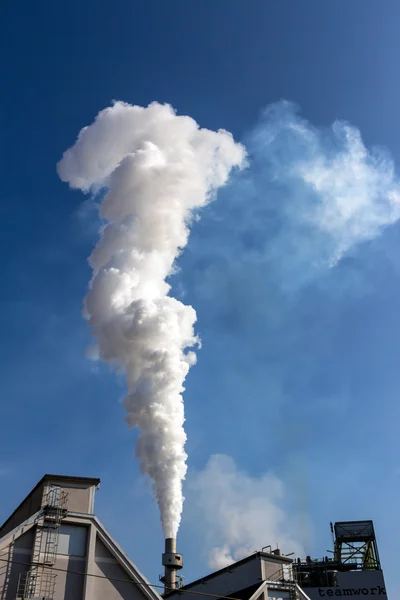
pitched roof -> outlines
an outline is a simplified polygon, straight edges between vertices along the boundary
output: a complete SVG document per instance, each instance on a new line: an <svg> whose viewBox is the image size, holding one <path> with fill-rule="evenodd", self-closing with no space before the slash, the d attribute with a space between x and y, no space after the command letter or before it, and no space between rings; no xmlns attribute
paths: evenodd
<svg viewBox="0 0 400 600"><path fill-rule="evenodd" d="M231 572L237 567L247 562L258 560L267 559L267 560L279 563L291 564L293 560L285 556L280 556L272 553L268 553L260 551L257 551L239 560L205 576L204 576L185 585L179 589L183 591L219 576L224 572ZM164 598L177 592L179 590L172 590L165 593Z"/></svg>
<svg viewBox="0 0 400 600"><path fill-rule="evenodd" d="M68 519L75 520L83 519L92 523L96 529L96 532L101 542L103 543L119 564L133 581L140 586L140 588L149 600L162 600L162 599L159 593L153 589L153 587L147 579L141 572L135 564L128 556L119 545L96 516L82 513L68 513Z"/></svg>

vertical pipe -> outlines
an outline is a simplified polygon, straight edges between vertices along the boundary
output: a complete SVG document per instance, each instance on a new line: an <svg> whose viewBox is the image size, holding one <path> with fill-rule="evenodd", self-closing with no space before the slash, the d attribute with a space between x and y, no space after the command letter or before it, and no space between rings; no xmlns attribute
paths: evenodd
<svg viewBox="0 0 400 600"><path fill-rule="evenodd" d="M165 541L165 553L169 553L174 554L176 553L176 538L166 538Z"/></svg>
<svg viewBox="0 0 400 600"><path fill-rule="evenodd" d="M176 588L176 571L172 565L165 565L165 571L164 575L165 581L165 591L171 590ZM176 554L176 538L166 538L165 543L165 555L172 554Z"/></svg>

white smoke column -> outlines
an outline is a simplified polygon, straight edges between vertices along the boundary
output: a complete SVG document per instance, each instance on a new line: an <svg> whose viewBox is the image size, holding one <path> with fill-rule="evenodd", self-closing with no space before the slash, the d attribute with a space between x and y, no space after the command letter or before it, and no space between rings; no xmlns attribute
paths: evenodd
<svg viewBox="0 0 400 600"><path fill-rule="evenodd" d="M173 273L175 260L188 241L189 227L193 212L211 199L215 190L226 183L232 167L243 167L245 156L244 147L235 143L229 132L200 129L194 119L176 115L170 106L153 103L146 108L117 102L113 106L100 112L93 124L82 129L74 146L65 152L58 166L59 177L73 187L86 192L107 189L100 207L100 216L107 223L89 259L93 275L85 302L86 315L96 340L98 357L126 373L127 393L124 401L129 425L140 429L136 453L143 473L151 477L166 537L175 537L179 526L183 504L182 484L186 471L183 393L183 384L190 367L196 360L195 352L187 350L199 343L194 331L195 310L168 295L170 287L165 278Z"/></svg>

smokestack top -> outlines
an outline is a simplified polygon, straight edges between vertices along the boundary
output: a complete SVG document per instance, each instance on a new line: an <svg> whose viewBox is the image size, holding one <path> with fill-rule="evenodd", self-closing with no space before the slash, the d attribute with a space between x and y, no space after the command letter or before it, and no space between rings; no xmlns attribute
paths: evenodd
<svg viewBox="0 0 400 600"><path fill-rule="evenodd" d="M176 553L176 538L166 538L165 541L165 552L168 553Z"/></svg>
<svg viewBox="0 0 400 600"><path fill-rule="evenodd" d="M162 557L162 563L165 569L164 576L165 592L176 588L176 571L182 569L183 565L182 555L176 552L176 538L165 538L165 551Z"/></svg>
<svg viewBox="0 0 400 600"><path fill-rule="evenodd" d="M180 570L183 566L182 555L176 552L176 538L166 538L165 543L165 551L162 557L162 563L165 568L165 570L169 569L176 570Z"/></svg>

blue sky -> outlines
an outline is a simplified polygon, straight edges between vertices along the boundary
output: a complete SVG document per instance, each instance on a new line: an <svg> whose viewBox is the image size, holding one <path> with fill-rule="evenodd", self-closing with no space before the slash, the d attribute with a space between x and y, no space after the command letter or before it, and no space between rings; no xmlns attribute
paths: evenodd
<svg viewBox="0 0 400 600"><path fill-rule="evenodd" d="M0 314L2 334L0 343L3 439L0 476L7 493L0 497L0 516L5 517L45 471L101 477L103 484L97 495L97 514L152 582L158 578L162 537L157 510L133 460L135 435L123 424L123 383L101 365L95 366L83 356L90 336L80 313L90 273L86 260L96 240L99 223L93 207L59 180L54 166L82 128L115 99L145 105L154 100L171 103L180 114L188 114L206 128L226 128L247 145L254 163L250 173L237 177L201 215L182 258L173 289L196 308L203 347L187 381L185 396L190 470L180 540L188 580L207 571L206 550L209 544L223 544L224 530L207 539L192 523L209 521L196 502L201 484L216 463L208 463L212 455L228 455L234 462L234 475L256 494L268 494L275 484L263 476L272 471L287 490L273 502L281 503L296 538L312 555L323 555L330 544L329 520L374 518L388 589L396 587L393 525L400 484L397 437L400 341L398 245L400 230L396 223L364 239L355 238L337 266L309 274L310 260L327 252L326 239L296 229L281 201L295 202L299 188L283 174L286 163L296 164L300 146L292 140L268 158L256 134L265 130L260 116L265 107L284 98L297 104L311 131L318 131L323 149L339 146L329 128L336 119L346 120L361 132L365 147L383 146L399 164L398 117L400 87L396 77L399 8L396 0L361 0L326 2L229 1L175 2L121 2L11 3L1 8L2 82L0 113L2 134L0 223L3 282ZM273 166L280 172L275 188L267 176ZM230 466L220 461L222 472Z"/></svg>

